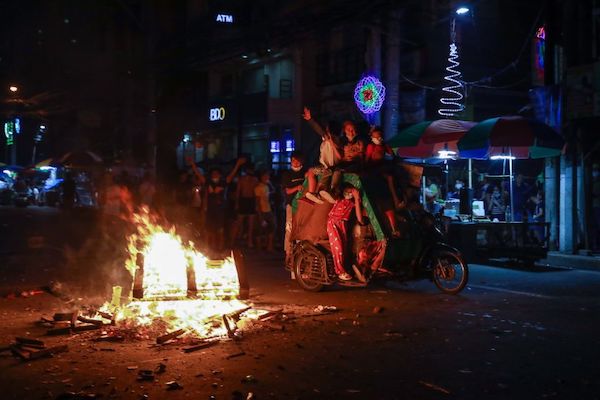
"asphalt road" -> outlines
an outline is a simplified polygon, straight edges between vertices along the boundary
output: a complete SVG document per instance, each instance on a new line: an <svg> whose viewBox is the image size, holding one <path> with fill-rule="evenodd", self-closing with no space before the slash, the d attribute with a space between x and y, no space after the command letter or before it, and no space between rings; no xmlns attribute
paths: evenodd
<svg viewBox="0 0 600 400"><path fill-rule="evenodd" d="M69 344L69 351L52 358L23 362L6 353L0 353L0 385L5 399L56 398L68 392L99 394L104 398L139 399L145 394L152 399L222 398L247 398L249 392L260 399L600 399L600 298L600 273L575 269L538 267L529 271L508 265L496 266L470 265L470 285L458 296L441 295L431 282L380 282L365 289L334 288L317 294L301 291L282 268L280 256L247 252L252 304L256 307L284 307L295 311L296 318L246 334L240 341L227 341L200 352L184 354L178 344L157 348L149 341L127 341L123 343L94 343L85 335L42 337L49 344ZM6 295L18 284L20 288L33 288L58 278L66 291L77 294L80 304L97 301L82 280L94 275L98 261L103 259L103 270L120 267L105 263L106 258L86 257L82 266L71 262L85 242L86 226L95 219L88 215L66 216L53 210L24 210L0 209L0 260L2 279L0 286ZM42 336L45 330L31 324L42 315L71 310L74 306L46 293L32 297L0 299L2 346L14 336ZM162 362L167 369L152 382L136 381L138 369L155 369ZM318 305L335 306L339 311L319 316L305 316ZM175 380L184 388L168 391L166 382ZM31 235L45 237L31 250ZM73 250L50 250L46 248L63 249L66 241ZM102 274L106 281L119 274Z"/></svg>

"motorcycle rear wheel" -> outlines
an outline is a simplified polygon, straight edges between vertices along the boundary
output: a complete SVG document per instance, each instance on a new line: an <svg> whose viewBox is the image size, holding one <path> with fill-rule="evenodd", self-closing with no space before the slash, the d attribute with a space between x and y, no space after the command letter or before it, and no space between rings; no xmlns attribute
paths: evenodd
<svg viewBox="0 0 600 400"><path fill-rule="evenodd" d="M430 259L431 265L432 278L437 288L441 291L448 294L456 294L462 291L468 282L468 266L461 256L455 252L447 250L442 250L434 253Z"/></svg>
<svg viewBox="0 0 600 400"><path fill-rule="evenodd" d="M300 251L294 258L294 269L296 281L301 288L307 291L318 292L322 290L324 286L321 282L311 278L316 275L318 276L322 275L323 271L326 271L326 261L323 256L309 251Z"/></svg>

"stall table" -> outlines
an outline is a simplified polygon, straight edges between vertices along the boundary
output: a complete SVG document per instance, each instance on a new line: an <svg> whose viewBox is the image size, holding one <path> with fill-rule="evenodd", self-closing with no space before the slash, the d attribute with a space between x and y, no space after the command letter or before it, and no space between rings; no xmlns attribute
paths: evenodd
<svg viewBox="0 0 600 400"><path fill-rule="evenodd" d="M548 250L549 223L543 222L469 222L451 221L447 226L447 234L449 243L461 250L464 256L468 262L480 262L495 258L507 258L519 260L532 266L535 261L546 258Z"/></svg>

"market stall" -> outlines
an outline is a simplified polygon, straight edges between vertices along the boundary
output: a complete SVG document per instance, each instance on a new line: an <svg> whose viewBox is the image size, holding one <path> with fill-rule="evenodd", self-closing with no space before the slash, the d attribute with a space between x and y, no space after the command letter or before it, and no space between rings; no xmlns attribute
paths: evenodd
<svg viewBox="0 0 600 400"><path fill-rule="evenodd" d="M510 209L514 209L514 185L513 162L517 159L554 157L560 155L564 142L563 138L546 124L517 116L490 118L478 124L465 125L465 121L437 124L446 127L455 127L452 135L439 129L437 135L431 132L435 122L417 124L401 132L392 142L398 147L398 156L419 156L424 159L433 157L449 159L469 159L468 188L461 190L459 199L443 202L443 209L448 220L447 228L450 242L463 250L468 261L484 261L491 258L513 258L532 263L545 257L548 251L549 223L530 219L516 221ZM507 179L509 198L505 214L498 218L491 218L489 206L480 201L473 201L472 192L471 159L484 160L503 160L509 169L494 178Z"/></svg>

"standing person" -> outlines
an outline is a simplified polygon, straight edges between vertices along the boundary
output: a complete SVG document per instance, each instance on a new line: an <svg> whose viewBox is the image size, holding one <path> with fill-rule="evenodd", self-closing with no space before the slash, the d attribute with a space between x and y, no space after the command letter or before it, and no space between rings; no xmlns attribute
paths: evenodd
<svg viewBox="0 0 600 400"><path fill-rule="evenodd" d="M350 220L353 210L358 224L363 224L361 203L360 202L360 192L354 186L347 184L343 190L343 198L336 202L328 215L327 226L328 236L334 263L334 268L339 280L344 281L348 281L353 278L345 269L346 256L348 251L348 221Z"/></svg>
<svg viewBox="0 0 600 400"><path fill-rule="evenodd" d="M149 171L144 174L143 180L138 189L140 202L143 205L147 205L150 209L154 209L154 198L156 194L156 187L154 179L151 173Z"/></svg>
<svg viewBox="0 0 600 400"><path fill-rule="evenodd" d="M190 200L192 224L200 235L204 232L204 227L205 217L203 200L204 196L204 187L206 183L206 179L202 170L198 167L191 157L187 157L188 165L190 165L194 174L191 184L191 198Z"/></svg>
<svg viewBox="0 0 600 400"><path fill-rule="evenodd" d="M505 205L504 196L498 185L494 185L488 199L488 211L493 221L495 218L499 221L505 221L505 215L506 209Z"/></svg>
<svg viewBox="0 0 600 400"><path fill-rule="evenodd" d="M222 171L218 168L212 168L209 173L209 179L205 193L206 231L207 245L214 251L222 251L224 244L224 233L226 184L222 177Z"/></svg>
<svg viewBox="0 0 600 400"><path fill-rule="evenodd" d="M291 262L291 245L290 238L292 226L292 201L295 196L303 191L303 184L307 174L306 168L304 166L304 157L302 153L298 151L294 151L291 156L291 169L283 174L282 181L282 185L285 195L285 225L284 248L286 259L286 266Z"/></svg>
<svg viewBox="0 0 600 400"><path fill-rule="evenodd" d="M175 206L173 208L169 207L165 210L169 211L169 218L175 220L183 224L188 218L189 207L191 200L190 196L192 183L191 182L192 178L187 171L181 172L175 185L173 193Z"/></svg>
<svg viewBox="0 0 600 400"><path fill-rule="evenodd" d="M239 158L229 175L223 180L221 169L215 167L210 170L209 176L204 193L205 235L208 245L214 251L223 251L225 244L225 231L227 191L227 187L233 180L242 164L246 161L245 158Z"/></svg>
<svg viewBox="0 0 600 400"><path fill-rule="evenodd" d="M540 223L544 222L545 218L544 213L544 206L543 193L540 189L533 198L533 201L535 205L534 211L532 217L532 221L535 222ZM534 231L537 240L541 243L545 240L544 236L545 228L539 224L534 227Z"/></svg>
<svg viewBox="0 0 600 400"><path fill-rule="evenodd" d="M372 180L376 182L371 192L367 191L369 194L373 193L376 203L382 208L390 226L391 232L393 237L399 237L400 233L397 228L395 209L402 207L403 203L399 200L394 179L393 168L385 159L386 155L393 156L393 152L390 146L384 143L382 131L381 127L376 126L370 131L371 140L366 149L366 166L367 176ZM380 182L381 178L385 179L386 187Z"/></svg>
<svg viewBox="0 0 600 400"><path fill-rule="evenodd" d="M515 179L515 183L513 186L513 203L511 206L513 214L513 221L519 222L523 220L523 217L526 212L526 208L527 202L531 194L531 189L529 185L525 182L522 174L518 174Z"/></svg>
<svg viewBox="0 0 600 400"><path fill-rule="evenodd" d="M75 203L76 197L76 183L73 177L72 172L69 171L67 174L65 179L63 183L63 192L62 190L63 198L63 207L66 209L72 209Z"/></svg>
<svg viewBox="0 0 600 400"><path fill-rule="evenodd" d="M273 252L273 239L275 227L275 218L270 201L270 171L263 171L259 176L259 182L254 189L256 200L256 210L261 230L261 235L266 239L264 244L267 252Z"/></svg>
<svg viewBox="0 0 600 400"><path fill-rule="evenodd" d="M429 212L434 213L437 211L436 207L439 196L439 189L434 179L432 178L427 178L426 181L427 186L424 190L425 194L426 204L426 208Z"/></svg>
<svg viewBox="0 0 600 400"><path fill-rule="evenodd" d="M247 247L251 249L254 245L254 239L253 237L256 214L255 188L259 182L257 177L255 175L254 166L250 163L246 164L242 175L238 180L235 196L235 207L238 217L237 229L241 230L243 237L244 222L246 222L246 231ZM237 235L238 231L231 234L235 238Z"/></svg>

